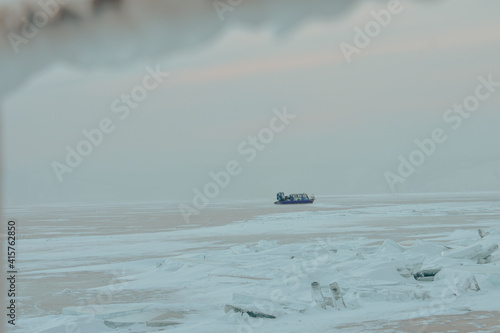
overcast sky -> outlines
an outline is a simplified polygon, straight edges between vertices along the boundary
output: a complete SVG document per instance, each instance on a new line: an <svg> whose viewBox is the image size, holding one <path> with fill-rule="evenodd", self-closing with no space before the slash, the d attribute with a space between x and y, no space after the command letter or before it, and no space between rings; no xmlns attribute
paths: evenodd
<svg viewBox="0 0 500 333"><path fill-rule="evenodd" d="M202 189L211 179L208 172L224 170L229 161L237 160L242 170L214 200L233 198L274 198L277 191L336 194L412 192L500 190L500 87L490 93L457 129L443 119L447 109L475 94L481 76L500 83L500 3L496 1L449 1L404 3L404 9L348 63L340 48L341 43L354 44L355 27L364 28L373 18L369 11L387 8L387 2L363 2L337 18L311 20L283 34L265 26L255 29L234 26L208 43L158 56L131 61L119 66L83 67L57 62L35 73L2 99L2 196L6 205L34 203L192 200L194 188ZM65 173L61 183L53 170L54 160L65 165L66 145L75 149L84 136L81 131L97 128L103 118L110 118L115 129L70 173ZM416 148L415 140L431 139L434 128L441 128L446 137L412 174L391 188L386 180L388 171L398 176L399 155L407 159ZM148 67L171 73L123 120L113 110L113 102L143 82ZM268 126L276 108L297 116L249 162L237 149L242 143Z"/></svg>

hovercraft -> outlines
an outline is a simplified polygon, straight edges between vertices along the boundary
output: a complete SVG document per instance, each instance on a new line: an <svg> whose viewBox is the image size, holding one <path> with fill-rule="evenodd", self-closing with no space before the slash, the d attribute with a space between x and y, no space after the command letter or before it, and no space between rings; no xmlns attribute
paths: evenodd
<svg viewBox="0 0 500 333"><path fill-rule="evenodd" d="M287 196L285 196L284 192L280 192L278 193L277 194L277 201L274 202L274 204L311 204L314 202L315 198L314 196L309 197L308 195L304 193L300 194L291 194Z"/></svg>

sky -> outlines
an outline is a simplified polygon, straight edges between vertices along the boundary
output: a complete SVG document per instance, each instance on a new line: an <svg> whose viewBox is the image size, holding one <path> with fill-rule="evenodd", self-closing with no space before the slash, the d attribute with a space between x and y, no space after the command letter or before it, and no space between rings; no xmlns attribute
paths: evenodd
<svg viewBox="0 0 500 333"><path fill-rule="evenodd" d="M133 56L116 64L55 60L27 73L18 82L4 61L4 70L15 84L4 92L1 102L2 148L2 201L7 205L26 204L180 200L190 202L198 191L217 191L211 201L234 199L274 199L276 192L342 195L380 193L491 191L500 190L499 114L500 98L500 5L497 1L443 1L404 2L400 13L392 15L391 21L348 61L342 51L341 44L355 46L356 31L376 22L370 11L388 10L388 2L362 1L333 17L312 16L291 28L269 24L250 26L235 24L204 41L198 38L187 47L180 46L167 52L161 46L150 56ZM85 136L81 131L97 129L104 118L109 120L113 128L72 171L58 176L53 164L66 165L67 146L75 150ZM167 72L136 106L128 107L122 96L137 91L151 71ZM229 161L236 161L239 172L229 176L229 184L217 185L210 175L227 169ZM473 101L478 89L485 97L464 116L448 110L456 104ZM253 155L249 151L252 138L260 134L265 139ZM272 119L285 111L291 115L287 122ZM270 122L283 125L269 137ZM36 61L38 54L30 54L21 61ZM439 137L443 143L432 139L435 129L441 130ZM224 15L242 15L243 7ZM162 43L162 33L156 33L154 43ZM211 18L222 25L214 8ZM499 83L489 88L483 85L488 80ZM427 153L416 141L427 143ZM287 18L286 8L279 14Z"/></svg>

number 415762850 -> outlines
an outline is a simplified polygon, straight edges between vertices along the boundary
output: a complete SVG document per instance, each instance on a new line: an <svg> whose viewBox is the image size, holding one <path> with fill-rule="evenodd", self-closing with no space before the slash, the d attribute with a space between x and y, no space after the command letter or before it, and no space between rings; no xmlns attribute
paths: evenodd
<svg viewBox="0 0 500 333"><path fill-rule="evenodd" d="M15 243L15 221L9 221L8 224L8 253L7 251L9 267L10 269L14 269L15 267L15 247L14 249Z"/></svg>

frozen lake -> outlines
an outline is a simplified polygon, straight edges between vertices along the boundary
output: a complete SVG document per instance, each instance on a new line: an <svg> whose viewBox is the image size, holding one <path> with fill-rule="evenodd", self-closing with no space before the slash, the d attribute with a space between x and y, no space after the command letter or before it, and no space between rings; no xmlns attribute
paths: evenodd
<svg viewBox="0 0 500 333"><path fill-rule="evenodd" d="M358 331L389 332L499 332L500 327L500 254L495 245L500 243L500 193L341 196L319 196L314 205L285 207L272 205L272 201L238 201L213 204L187 225L178 212L176 203L143 203L114 205L15 207L4 210L5 217L17 220L18 311L17 332L155 332L160 330L178 332L307 332L354 332ZM425 270L439 270L432 280L417 280L414 275ZM341 298L335 302L328 288L333 281L339 285ZM319 282L323 299L311 295L311 282Z"/></svg>

